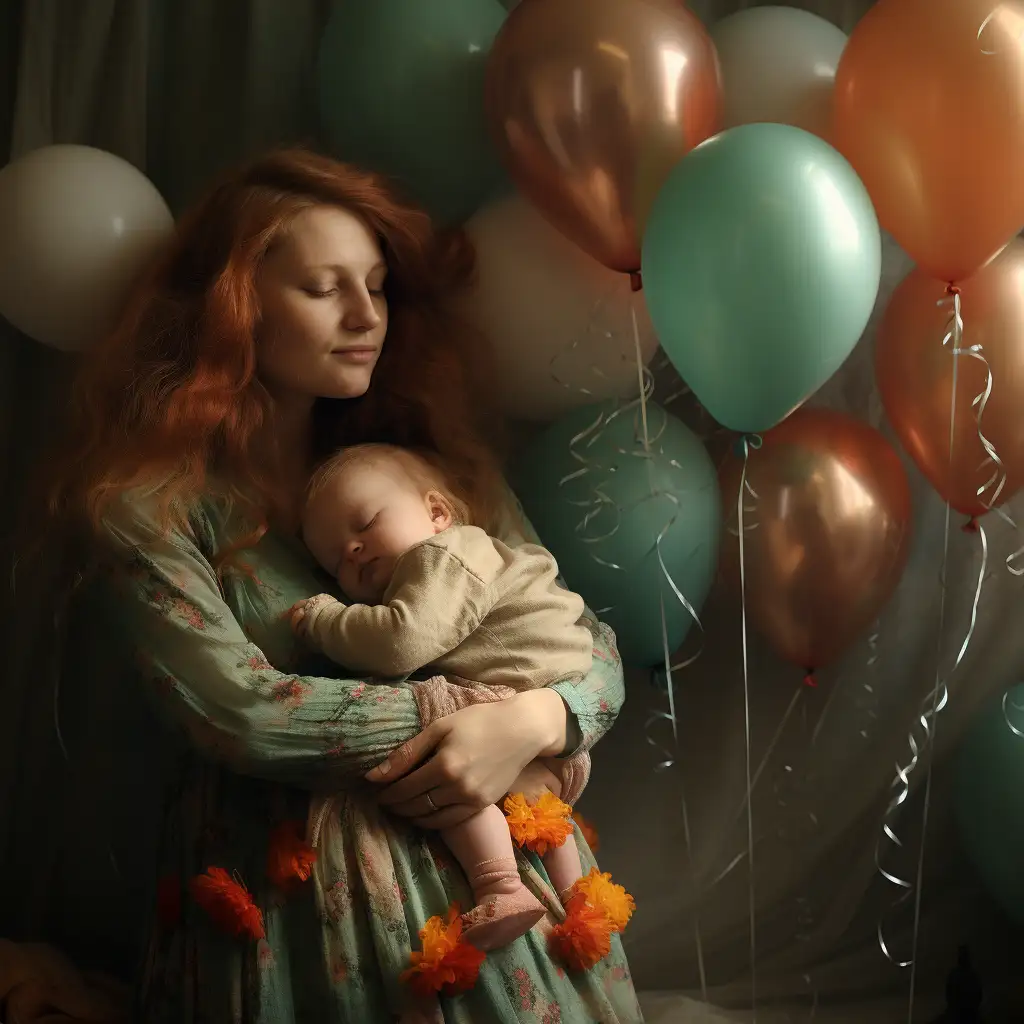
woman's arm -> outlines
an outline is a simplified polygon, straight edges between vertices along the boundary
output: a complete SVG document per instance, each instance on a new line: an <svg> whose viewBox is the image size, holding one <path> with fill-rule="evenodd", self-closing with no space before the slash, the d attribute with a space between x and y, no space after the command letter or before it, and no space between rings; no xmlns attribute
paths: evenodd
<svg viewBox="0 0 1024 1024"><path fill-rule="evenodd" d="M359 680L299 676L274 670L258 647L249 640L222 597L217 575L189 530L163 531L142 507L123 502L106 524L114 556L113 590L119 618L146 671L161 712L181 725L193 743L239 772L316 788L337 786L342 780L359 776L383 760L390 751L420 732L420 717L409 685L371 687Z"/></svg>

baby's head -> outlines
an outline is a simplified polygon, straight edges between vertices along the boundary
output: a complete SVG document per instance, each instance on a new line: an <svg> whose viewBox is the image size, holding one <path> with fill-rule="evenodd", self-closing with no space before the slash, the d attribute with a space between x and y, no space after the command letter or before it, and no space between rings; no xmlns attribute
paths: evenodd
<svg viewBox="0 0 1024 1024"><path fill-rule="evenodd" d="M468 524L469 518L465 505L452 495L442 472L418 454L394 446L379 444L347 447L320 468L310 484L302 521L303 539L316 559L338 582L347 597L362 604L380 602L392 578L397 560L409 549L457 523Z"/></svg>

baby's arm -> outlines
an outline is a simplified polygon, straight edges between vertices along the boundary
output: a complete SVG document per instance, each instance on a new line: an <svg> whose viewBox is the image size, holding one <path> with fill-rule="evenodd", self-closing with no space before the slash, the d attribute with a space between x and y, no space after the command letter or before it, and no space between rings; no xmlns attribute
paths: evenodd
<svg viewBox="0 0 1024 1024"><path fill-rule="evenodd" d="M442 658L469 636L486 616L493 601L493 591L455 555L439 545L427 544L417 547L401 559L382 605L345 604L322 594L297 605L291 612L293 626L310 644L348 668L392 678L404 677Z"/></svg>

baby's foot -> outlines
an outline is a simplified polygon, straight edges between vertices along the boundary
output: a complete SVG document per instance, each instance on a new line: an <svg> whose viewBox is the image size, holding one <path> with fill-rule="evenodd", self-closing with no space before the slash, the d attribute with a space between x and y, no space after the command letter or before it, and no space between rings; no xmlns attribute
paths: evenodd
<svg viewBox="0 0 1024 1024"><path fill-rule="evenodd" d="M546 915L546 910L534 894L521 884L514 892L489 895L479 904L463 915L463 939L485 952L505 946L525 934Z"/></svg>

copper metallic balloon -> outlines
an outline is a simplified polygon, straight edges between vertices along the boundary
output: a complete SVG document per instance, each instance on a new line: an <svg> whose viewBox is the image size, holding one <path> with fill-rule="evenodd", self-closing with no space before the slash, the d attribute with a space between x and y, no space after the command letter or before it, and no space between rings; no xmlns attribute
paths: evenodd
<svg viewBox="0 0 1024 1024"><path fill-rule="evenodd" d="M677 0L523 0L508 17L490 52L485 91L487 113L501 156L520 189L558 229L607 267L627 273L639 272L642 228L657 192L671 168L694 147L721 128L721 80L715 47L699 20Z"/></svg>
<svg viewBox="0 0 1024 1024"><path fill-rule="evenodd" d="M961 282L991 258L1024 224L1024 4L1018 0L877 0L854 29L836 71L832 144L850 161L869 191L882 224L923 270L944 281Z"/></svg>
<svg viewBox="0 0 1024 1024"><path fill-rule="evenodd" d="M983 363L967 354L958 356L952 461L950 455L950 420L953 380L952 343L942 345L953 307L945 286L916 269L897 288L884 314L876 337L875 364L877 382L887 416L902 444L935 489L954 509L968 516L982 515L992 503L994 485L979 497L978 490L987 484L995 471L980 440L975 399L986 390L987 372ZM1024 484L1024 242L1016 238L998 257L960 285L964 333L961 348L979 345L992 374L992 391L981 417L981 430L993 446L1007 476L996 505L1008 499Z"/></svg>
<svg viewBox="0 0 1024 1024"><path fill-rule="evenodd" d="M780 655L810 672L832 662L873 622L895 588L905 566L911 534L911 501L908 481L899 457L878 430L839 413L817 409L801 409L763 436L762 448L750 452L744 508L745 597L749 618ZM736 456L730 456L722 470L722 498L728 516L723 568L735 585L739 579L737 504L742 464Z"/></svg>

